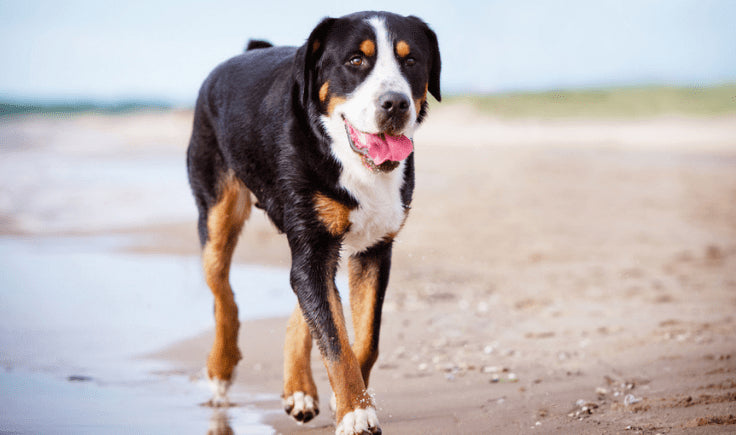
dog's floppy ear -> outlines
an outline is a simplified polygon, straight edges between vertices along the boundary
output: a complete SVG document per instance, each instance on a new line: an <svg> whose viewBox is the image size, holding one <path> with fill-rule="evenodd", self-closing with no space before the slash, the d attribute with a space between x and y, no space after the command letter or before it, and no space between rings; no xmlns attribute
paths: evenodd
<svg viewBox="0 0 736 435"><path fill-rule="evenodd" d="M303 59L303 63L304 67L303 72L303 91L302 100L305 107L316 92L315 85L315 77L318 61L324 51L325 40L336 19L332 18L325 18L317 25L310 35L304 48Z"/></svg>
<svg viewBox="0 0 736 435"><path fill-rule="evenodd" d="M417 21L423 29L428 39L430 46L430 65L428 89L430 93L437 101L441 101L440 83L441 61L437 37L434 31L430 29L428 25L421 19L415 16L408 17Z"/></svg>

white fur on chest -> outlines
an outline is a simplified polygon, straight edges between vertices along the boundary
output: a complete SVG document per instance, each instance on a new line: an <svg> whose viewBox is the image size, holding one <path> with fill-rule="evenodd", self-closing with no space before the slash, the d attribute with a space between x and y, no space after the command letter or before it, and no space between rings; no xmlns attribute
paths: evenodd
<svg viewBox="0 0 736 435"><path fill-rule="evenodd" d="M347 190L357 199L359 206L350 213L350 227L343 240L343 246L346 253L350 255L364 251L378 242L389 234L398 232L402 225L405 218L405 211L402 203L400 191L403 184L403 175L405 162L401 162L400 166L390 173L368 173L373 179L367 183L352 175L350 170L343 170L340 180L342 186ZM365 172L369 172L364 168L360 168Z"/></svg>

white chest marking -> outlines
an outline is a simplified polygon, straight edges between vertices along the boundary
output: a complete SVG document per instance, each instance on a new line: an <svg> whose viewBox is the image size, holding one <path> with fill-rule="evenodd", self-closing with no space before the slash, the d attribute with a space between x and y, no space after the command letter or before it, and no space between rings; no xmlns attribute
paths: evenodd
<svg viewBox="0 0 736 435"><path fill-rule="evenodd" d="M344 237L343 244L345 252L350 255L364 251L391 233L399 232L405 218L405 212L401 199L400 190L403 183L403 175L405 162L401 162L400 166L388 174L382 173L370 174L374 179L370 184L365 184L350 175L353 170L344 171L340 179L342 186L348 190L359 202L359 207L350 213L350 225L348 233Z"/></svg>

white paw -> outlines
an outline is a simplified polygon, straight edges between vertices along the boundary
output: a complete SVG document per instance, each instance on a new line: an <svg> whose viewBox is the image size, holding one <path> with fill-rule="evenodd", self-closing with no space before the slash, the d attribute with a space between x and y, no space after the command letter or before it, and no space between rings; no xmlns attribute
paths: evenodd
<svg viewBox="0 0 736 435"><path fill-rule="evenodd" d="M368 433L369 434L381 434L382 432L380 428L376 412L374 408L371 407L367 408L358 408L353 411L346 414L336 428L336 435L360 435Z"/></svg>
<svg viewBox="0 0 736 435"><path fill-rule="evenodd" d="M319 414L318 401L311 396L299 391L282 400L285 412L293 418L300 424L306 423Z"/></svg>
<svg viewBox="0 0 736 435"><path fill-rule="evenodd" d="M208 378L210 388L213 394L211 400L207 403L214 407L226 407L230 406L230 402L227 394L230 387L232 383L232 380L224 380L214 377L216 378Z"/></svg>

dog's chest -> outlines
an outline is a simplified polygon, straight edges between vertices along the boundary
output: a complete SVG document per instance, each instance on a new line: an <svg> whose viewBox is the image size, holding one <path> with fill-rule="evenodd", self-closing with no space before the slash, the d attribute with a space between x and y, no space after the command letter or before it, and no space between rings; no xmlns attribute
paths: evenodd
<svg viewBox="0 0 736 435"><path fill-rule="evenodd" d="M388 236L393 237L401 228L406 216L401 197L401 190L404 180L404 161L400 166L389 173L370 174L369 178L351 176L350 173L343 173L340 179L342 186L352 194L359 204L357 208L351 211L349 216L350 224L349 228L343 239L343 248L349 256L366 250Z"/></svg>

